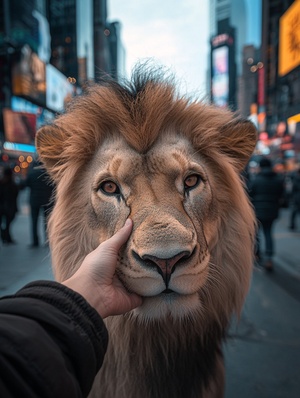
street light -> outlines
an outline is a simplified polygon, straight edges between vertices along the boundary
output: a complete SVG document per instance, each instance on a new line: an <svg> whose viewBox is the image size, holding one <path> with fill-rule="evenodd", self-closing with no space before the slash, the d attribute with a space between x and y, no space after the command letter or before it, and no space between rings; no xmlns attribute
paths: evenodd
<svg viewBox="0 0 300 398"><path fill-rule="evenodd" d="M256 90L257 88L255 103L251 105L252 110L254 113L252 117L255 117L259 130L263 131L265 128L265 119L266 113L265 115L264 100L264 74L263 70L264 66L263 62L259 61L256 63L254 63L254 59L250 56L247 60L247 63L250 67L250 73L257 73L256 84ZM256 111L253 110L255 107Z"/></svg>
<svg viewBox="0 0 300 398"><path fill-rule="evenodd" d="M259 62L256 63L258 64L254 64L254 62L253 58L249 57L247 60L247 64L250 65L251 65L250 70L253 73L257 72L258 69L262 69L264 66L263 62L259 61Z"/></svg>
<svg viewBox="0 0 300 398"><path fill-rule="evenodd" d="M257 72L257 70L262 69L264 65L263 62L259 61L261 62L259 62L255 65L253 65L250 67L250 71L253 73Z"/></svg>

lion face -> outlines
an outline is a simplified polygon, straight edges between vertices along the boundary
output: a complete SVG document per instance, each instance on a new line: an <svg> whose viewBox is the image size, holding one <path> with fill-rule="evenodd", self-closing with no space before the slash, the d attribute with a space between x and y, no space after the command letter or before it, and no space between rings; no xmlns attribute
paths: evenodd
<svg viewBox="0 0 300 398"><path fill-rule="evenodd" d="M127 289L144 297L143 305L130 314L142 320L195 318L211 319L219 324L225 324L233 312L240 312L249 287L252 265L255 216L241 182L240 173L251 155L256 143L256 131L251 122L237 117L228 110L221 110L203 103L191 103L175 95L173 85L147 75L137 75L134 87L130 88L113 83L95 86L90 92L70 105L69 111L57 118L53 125L41 127L35 139L40 157L56 184L56 203L50 219L49 235L54 273L57 280L67 279L79 268L85 256L122 227L129 216L133 221L133 231L127 243L121 250L117 270L118 275Z"/></svg>
<svg viewBox="0 0 300 398"><path fill-rule="evenodd" d="M121 254L117 270L119 277L128 289L144 297L144 305L136 311L155 317L166 311L173 314L199 309L198 297L197 293L207 278L210 255L210 246L217 224L212 212L213 206L212 194L205 165L186 139L177 135L167 135L145 154L140 154L129 147L125 140L120 137L106 141L100 148L92 162L87 180L92 181L90 192L90 224L95 226L94 234L98 234L99 225L99 241L106 239L123 225L127 217L132 218L134 226L132 234Z"/></svg>

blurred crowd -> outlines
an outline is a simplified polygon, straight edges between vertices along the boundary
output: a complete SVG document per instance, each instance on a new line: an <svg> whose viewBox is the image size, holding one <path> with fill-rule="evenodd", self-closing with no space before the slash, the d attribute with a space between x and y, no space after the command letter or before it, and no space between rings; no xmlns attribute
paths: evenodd
<svg viewBox="0 0 300 398"><path fill-rule="evenodd" d="M262 266L268 271L272 271L274 266L273 259L275 249L273 233L275 221L280 217L280 212L281 208L288 208L290 213L289 216L289 223L288 228L292 231L296 231L296 219L300 212L300 164L294 170L287 173L279 172L276 168L274 163L268 157L260 156L256 168L251 168L249 163L243 175L247 191L254 208L258 224L255 249L255 253L256 265ZM262 246L262 236L264 241L264 249Z"/></svg>
<svg viewBox="0 0 300 398"><path fill-rule="evenodd" d="M12 235L11 228L18 212L18 199L20 191L28 188L29 193L28 198L28 202L30 209L30 222L29 229L31 241L29 248L35 248L39 247L42 241L47 245L47 225L48 219L54 204L54 188L45 170L37 159L31 165L28 171L26 178L22 180L15 178L13 169L9 165L3 166L0 172L0 215L1 237L2 243L8 245L17 244ZM43 217L44 231L44 237L39 237L39 232L38 225L40 217Z"/></svg>

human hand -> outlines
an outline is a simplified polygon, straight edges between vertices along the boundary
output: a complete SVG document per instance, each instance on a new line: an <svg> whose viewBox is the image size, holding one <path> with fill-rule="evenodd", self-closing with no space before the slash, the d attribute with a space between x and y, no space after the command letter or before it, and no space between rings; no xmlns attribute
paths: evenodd
<svg viewBox="0 0 300 398"><path fill-rule="evenodd" d="M114 235L109 239L103 242L92 252L87 255L80 267L71 278L62 283L79 293L95 308L102 318L112 315L119 315L134 309L142 304L142 298L134 293L129 293L124 286L115 273L117 263L118 253L121 247L129 238L132 228L132 220L128 219L123 227Z"/></svg>

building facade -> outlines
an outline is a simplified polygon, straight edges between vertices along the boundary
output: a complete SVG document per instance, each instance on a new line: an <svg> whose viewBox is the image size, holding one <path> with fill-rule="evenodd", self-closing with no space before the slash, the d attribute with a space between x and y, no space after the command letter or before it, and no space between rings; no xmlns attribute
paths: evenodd
<svg viewBox="0 0 300 398"><path fill-rule="evenodd" d="M264 23L263 28L262 51L262 56L265 66L265 88L266 106L267 128L268 132L272 135L276 134L277 125L281 122L286 122L288 118L300 113L300 61L297 55L297 45L294 41L295 51L292 50L293 42L293 29L298 36L300 31L300 26L297 21L300 17L300 9L293 0L263 0L263 17ZM280 62L287 61L290 54L289 48L292 52L292 59L295 55L295 62L280 69ZM284 13L289 18L284 22Z"/></svg>
<svg viewBox="0 0 300 398"><path fill-rule="evenodd" d="M57 113L63 112L68 101L74 96L80 93L87 82L97 80L98 76L107 75L118 76L118 70L120 62L125 62L119 57L120 39L120 27L117 22L113 25L107 22L107 9L106 0L0 0L0 152L34 152L35 133L40 126L54 118Z"/></svg>
<svg viewBox="0 0 300 398"><path fill-rule="evenodd" d="M230 29L234 30L235 43L234 48L235 75L232 73L230 78L236 80L230 84L235 93L230 94L234 99L234 109L239 111L243 116L247 117L250 115L252 107L249 103L249 94L246 90L254 80L258 81L258 77L250 74L250 69L252 65L248 66L246 57L249 58L246 53L249 52L248 46L252 46L255 54L259 51L261 40L261 0L212 0L210 3L210 33L211 37L224 33ZM256 61L259 62L259 55L256 55ZM253 98L254 93L251 93L250 97Z"/></svg>

